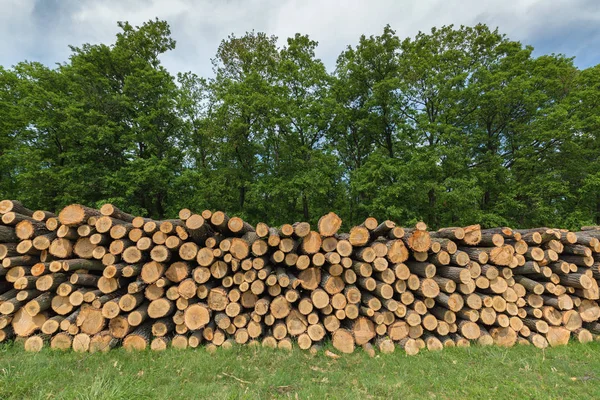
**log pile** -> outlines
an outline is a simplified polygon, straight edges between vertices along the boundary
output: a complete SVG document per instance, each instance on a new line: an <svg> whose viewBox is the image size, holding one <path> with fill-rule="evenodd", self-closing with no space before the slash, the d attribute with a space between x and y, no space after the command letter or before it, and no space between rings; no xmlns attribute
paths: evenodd
<svg viewBox="0 0 600 400"><path fill-rule="evenodd" d="M17 201L0 201L0 343L13 339L23 341L25 350L36 351L44 346L79 351L106 351L118 345L130 350L196 347L203 345L209 350L238 343L290 349L293 343L315 352L328 339L339 352L349 353L359 346L372 355L376 349L388 353L399 347L412 356L424 348L435 351L450 346L531 344L540 348L565 344L572 338L582 342L594 340L600 332L599 286L600 272L600 227L585 227L579 232L545 228L518 230L508 228L482 229L477 225L429 231L423 222L409 228L369 218L346 233L340 232L342 221L334 212L323 216L315 227L303 221L272 228L261 222L254 226L239 218L208 210L196 214L185 208L179 212L179 218L160 221L130 215L107 203L98 210L75 204L66 207L57 214L30 210Z"/></svg>

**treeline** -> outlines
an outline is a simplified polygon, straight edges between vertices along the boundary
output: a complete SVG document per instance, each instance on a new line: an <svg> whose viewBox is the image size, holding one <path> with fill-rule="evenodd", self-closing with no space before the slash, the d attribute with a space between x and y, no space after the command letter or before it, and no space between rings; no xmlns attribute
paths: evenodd
<svg viewBox="0 0 600 400"><path fill-rule="evenodd" d="M221 42L213 62L214 78L202 78L191 72L173 75L162 66L160 56L176 47L167 22L154 19L137 28L122 22L114 44L88 44L73 48L69 60L53 67L26 61L0 70L0 198L18 199L34 208L56 210L71 202L98 206L108 201L129 212L159 218L174 216L179 208L221 209L254 222L263 221L270 225L302 220L313 222L328 211L336 211L348 225L359 223L368 215L407 225L421 219L432 227L480 223L484 226L558 226L572 228L600 221L600 65L580 71L570 58L560 55L532 56L533 49L483 25L456 28L448 25L403 40L387 25L379 36L362 37L339 55L334 72L329 72L315 54L317 42L299 33L280 47L275 37L253 31L241 37L231 36Z"/></svg>

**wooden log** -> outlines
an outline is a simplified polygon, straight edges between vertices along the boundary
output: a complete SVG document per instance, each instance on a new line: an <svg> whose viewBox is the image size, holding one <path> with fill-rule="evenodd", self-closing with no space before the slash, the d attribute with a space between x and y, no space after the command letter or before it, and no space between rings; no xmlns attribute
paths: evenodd
<svg viewBox="0 0 600 400"><path fill-rule="evenodd" d="M137 276L141 273L141 270L144 266L140 264L136 264L130 265L129 264L123 267L121 275L126 278L129 278Z"/></svg>
<svg viewBox="0 0 600 400"><path fill-rule="evenodd" d="M594 263L594 257L571 255L561 254L561 260L570 264L573 264L579 267L591 267Z"/></svg>
<svg viewBox="0 0 600 400"><path fill-rule="evenodd" d="M109 236L113 239L117 240L120 239L124 239L128 236L130 232L136 229L135 233L133 235L134 238L142 232L137 228L133 228L133 225L131 224L120 223L112 226L109 231ZM141 236L137 236L138 239Z"/></svg>
<svg viewBox="0 0 600 400"><path fill-rule="evenodd" d="M590 331L584 328L580 328L573 332L573 334L577 340L581 343L588 343L594 340L594 338Z"/></svg>
<svg viewBox="0 0 600 400"><path fill-rule="evenodd" d="M513 233L511 228L493 228L491 229L485 229L481 230L481 239L478 245L483 246L494 246L499 247L503 245L505 239L513 239Z"/></svg>
<svg viewBox="0 0 600 400"><path fill-rule="evenodd" d="M102 216L97 218L95 226L96 231L101 234L109 233L111 229L115 226L121 225L126 223L125 222L108 216Z"/></svg>
<svg viewBox="0 0 600 400"><path fill-rule="evenodd" d="M546 338L550 346L554 347L568 344L570 336L570 331L562 327L556 326L550 326L548 329L548 333L546 334Z"/></svg>
<svg viewBox="0 0 600 400"><path fill-rule="evenodd" d="M17 242L19 239L16 234L14 228L7 226L0 225L0 243L6 243Z"/></svg>
<svg viewBox="0 0 600 400"><path fill-rule="evenodd" d="M28 352L32 352L36 353L42 350L44 346L44 342L46 342L51 338L47 335L42 334L38 334L29 337L26 339L23 345L24 350Z"/></svg>
<svg viewBox="0 0 600 400"><path fill-rule="evenodd" d="M107 352L119 344L119 340L111 335L110 331L102 331L95 335L91 337L90 341L89 350L90 353L101 352Z"/></svg>
<svg viewBox="0 0 600 400"><path fill-rule="evenodd" d="M230 232L237 235L243 235L249 232L253 232L256 230L250 224L244 221L238 217L231 217L227 223L227 226Z"/></svg>
<svg viewBox="0 0 600 400"><path fill-rule="evenodd" d="M399 341L399 343L400 347L403 348L407 355L417 355L420 350L416 340L412 338L405 338Z"/></svg>
<svg viewBox="0 0 600 400"><path fill-rule="evenodd" d="M97 210L81 205L77 204L73 204L66 207L61 210L58 216L58 220L62 225L71 226L77 226L82 224L86 222L90 217L94 216L98 217L102 214Z"/></svg>
<svg viewBox="0 0 600 400"><path fill-rule="evenodd" d="M415 229L405 229L405 235L402 239L408 247L412 250L416 252L424 252L428 251L431 245L431 238L429 232L421 230Z"/></svg>
<svg viewBox="0 0 600 400"><path fill-rule="evenodd" d="M489 252L489 263L499 266L507 266L511 263L513 256L514 252L514 248L509 245L504 245L504 246L492 248Z"/></svg>
<svg viewBox="0 0 600 400"><path fill-rule="evenodd" d="M592 322L600 319L600 307L596 301L584 299L578 307L578 311L582 320L585 322Z"/></svg>
<svg viewBox="0 0 600 400"><path fill-rule="evenodd" d="M401 263L405 262L409 257L409 252L402 240L392 240L386 242L386 246L388 250L385 256L388 261L394 264Z"/></svg>
<svg viewBox="0 0 600 400"><path fill-rule="evenodd" d="M489 330L490 334L494 340L495 344L502 347L512 347L516 343L517 339L517 333L510 327L504 327L496 328L496 327Z"/></svg>
<svg viewBox="0 0 600 400"><path fill-rule="evenodd" d="M578 274L574 273L572 274L564 275L560 276L560 282L566 286L571 287L583 289L591 289L593 284L593 280L588 275L582 274Z"/></svg>
<svg viewBox="0 0 600 400"><path fill-rule="evenodd" d="M140 276L143 282L150 284L154 283L164 275L166 268L165 264L154 261L150 261L152 262L145 263L142 267L141 271Z"/></svg>
<svg viewBox="0 0 600 400"><path fill-rule="evenodd" d="M60 332L51 337L50 346L53 350L59 350L64 351L68 350L72 348L73 336L65 332Z"/></svg>
<svg viewBox="0 0 600 400"><path fill-rule="evenodd" d="M37 221L23 220L15 225L15 233L18 238L22 240L26 240L31 239L35 236L44 234L49 232L48 231L45 226L45 224Z"/></svg>
<svg viewBox="0 0 600 400"><path fill-rule="evenodd" d="M39 277L35 280L35 286L37 290L42 291L52 291L56 289L60 284L68 280L68 276L63 273L55 273L53 274L44 275Z"/></svg>
<svg viewBox="0 0 600 400"><path fill-rule="evenodd" d="M33 219L37 221L44 222L50 218L56 217L57 216L53 213L48 211L41 210L37 210L33 212L32 217ZM23 212L20 213L23 214Z"/></svg>
<svg viewBox="0 0 600 400"><path fill-rule="evenodd" d="M521 230L515 231L520 234L521 234L521 240L525 241L528 245L536 246L541 244L543 240L542 241L542 236L539 231L538 229L531 229L529 230Z"/></svg>
<svg viewBox="0 0 600 400"><path fill-rule="evenodd" d="M325 237L329 237L335 235L341 226L342 222L342 219L334 213L330 212L319 219L318 224L318 229L321 236Z"/></svg>
<svg viewBox="0 0 600 400"><path fill-rule="evenodd" d="M301 251L305 254L311 255L316 253L321 247L322 241L321 236L318 232L310 231L306 236L302 238L300 247Z"/></svg>
<svg viewBox="0 0 600 400"><path fill-rule="evenodd" d="M122 211L115 206L109 203L102 205L99 211L103 216L107 216L119 220L128 222L132 222L135 217L129 214Z"/></svg>
<svg viewBox="0 0 600 400"><path fill-rule="evenodd" d="M113 293L120 289L125 287L127 285L127 281L123 278L107 278L103 276L98 279L97 286L103 294L108 294Z"/></svg>
<svg viewBox="0 0 600 400"><path fill-rule="evenodd" d="M371 231L371 237L374 239L381 236L386 236L397 226L394 222L389 220L385 220L374 228L370 230L366 225L365 227ZM401 235L400 237L404 236L405 235Z"/></svg>
<svg viewBox="0 0 600 400"><path fill-rule="evenodd" d="M176 308L174 302L169 300L165 298L158 298L158 299L151 301L148 307L148 315L150 318L157 319L170 315L174 312Z"/></svg>
<svg viewBox="0 0 600 400"><path fill-rule="evenodd" d="M352 332L344 328L340 328L335 331L332 336L332 343L335 349L343 353L353 353L355 346L355 341Z"/></svg>
<svg viewBox="0 0 600 400"><path fill-rule="evenodd" d="M365 227L361 226L355 226L350 230L348 240L352 245L358 247L367 245L369 241L371 232Z"/></svg>
<svg viewBox="0 0 600 400"><path fill-rule="evenodd" d="M1 220L4 225L15 226L19 224L20 222L25 221L31 221L37 225L37 221L36 221L29 216L13 212L9 212L1 216Z"/></svg>
<svg viewBox="0 0 600 400"><path fill-rule="evenodd" d="M55 231L58 229L59 225L59 223L58 218L50 217L45 222L46 228L50 231Z"/></svg>
<svg viewBox="0 0 600 400"><path fill-rule="evenodd" d="M131 333L126 336L123 341L123 348L127 351L141 351L146 349L149 345L151 340L152 334L151 329L153 324L147 323L140 326Z"/></svg>
<svg viewBox="0 0 600 400"><path fill-rule="evenodd" d="M452 240L462 240L465 236L465 232L463 228L459 227L451 227L449 228L442 228L435 232L431 232L431 236L435 238L444 238Z"/></svg>
<svg viewBox="0 0 600 400"><path fill-rule="evenodd" d="M445 293L441 292L436 298L436 302L448 309L455 312L461 310L464 305L464 299L459 295L455 293L449 295Z"/></svg>
<svg viewBox="0 0 600 400"><path fill-rule="evenodd" d="M472 280L471 275L468 269L464 268L449 266L446 266L437 268L437 273L438 275L452 280L459 284L462 283L467 283Z"/></svg>
<svg viewBox="0 0 600 400"><path fill-rule="evenodd" d="M7 257L3 259L1 264L3 268L8 269L17 266L31 266L37 263L38 261L37 257L26 255L20 255L22 256Z"/></svg>
<svg viewBox="0 0 600 400"><path fill-rule="evenodd" d="M0 203L0 214L5 214L11 212L19 213L24 215L31 216L35 213L34 212L26 208L20 201L16 200L2 200Z"/></svg>
<svg viewBox="0 0 600 400"><path fill-rule="evenodd" d="M87 305L83 305L78 315L76 320L76 324L80 329L84 333L90 335L94 335L98 333L103 330L106 324L106 320L102 314L102 310L98 308Z"/></svg>
<svg viewBox="0 0 600 400"><path fill-rule="evenodd" d="M362 345L367 343L373 339L376 336L375 327L371 319L364 317L360 317L355 320L351 327L351 331L354 336L355 344L358 345Z"/></svg>
<svg viewBox="0 0 600 400"><path fill-rule="evenodd" d="M71 257L73 253L73 243L67 239L63 238L57 238L52 241L49 248L49 253L53 256L57 258L65 259Z"/></svg>
<svg viewBox="0 0 600 400"><path fill-rule="evenodd" d="M41 328L41 327L47 318L45 314L41 313L34 316L29 315L22 307L21 309L17 310L12 319L11 325L16 335L23 337L29 336Z"/></svg>
<svg viewBox="0 0 600 400"><path fill-rule="evenodd" d="M481 240L481 228L479 224L474 224L476 225L471 225L463 228L465 235L461 241L466 244L472 246L478 245Z"/></svg>
<svg viewBox="0 0 600 400"><path fill-rule="evenodd" d="M31 240L23 240L17 245L16 249L17 253L23 255L27 254L28 255L36 256L41 255L41 251L37 250L33 245L33 241Z"/></svg>
<svg viewBox="0 0 600 400"><path fill-rule="evenodd" d="M0 261L7 257L12 257L20 255L20 254L17 250L18 244L16 243L0 243ZM7 228L0 225L0 230L3 228ZM1 236L1 231L0 234Z"/></svg>
<svg viewBox="0 0 600 400"><path fill-rule="evenodd" d="M46 310L50 308L53 295L49 292L45 292L30 301L24 306L25 310L29 315L33 317L41 312Z"/></svg>

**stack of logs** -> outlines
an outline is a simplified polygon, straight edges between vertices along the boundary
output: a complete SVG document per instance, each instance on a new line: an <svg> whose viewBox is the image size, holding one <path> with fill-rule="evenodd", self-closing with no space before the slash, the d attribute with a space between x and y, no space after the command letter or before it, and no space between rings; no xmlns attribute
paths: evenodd
<svg viewBox="0 0 600 400"><path fill-rule="evenodd" d="M81 351L106 351L118 345L130 350L196 347L203 344L210 350L238 343L290 349L294 342L302 349L317 350L322 342L330 340L336 349L347 354L360 346L370 354L402 348L407 354L416 354L421 349L438 350L448 346L532 344L540 348L568 343L571 337L582 342L593 340L599 332L600 227L587 227L578 232L545 228L518 230L507 228L483 229L476 225L428 231L424 222L404 229L391 222L369 218L346 233L338 232L343 221L333 212L321 217L316 228L303 221L275 228L259 222L255 227L239 218L206 210L197 215L186 208L180 211L179 218L159 221L130 215L107 203L98 210L79 205L66 206L57 216L49 212L29 210L17 201L0 201L0 341L22 340L26 350L36 351L48 344L51 348Z"/></svg>

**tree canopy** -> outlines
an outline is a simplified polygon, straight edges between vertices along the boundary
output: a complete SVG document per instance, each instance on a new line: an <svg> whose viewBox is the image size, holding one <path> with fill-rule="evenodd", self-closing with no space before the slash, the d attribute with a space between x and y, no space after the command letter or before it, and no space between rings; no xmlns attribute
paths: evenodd
<svg viewBox="0 0 600 400"><path fill-rule="evenodd" d="M485 25L437 27L410 38L399 38L389 25L379 35L363 36L340 54L332 72L316 56L318 42L300 33L282 42L262 32L249 32L240 37L232 35L222 41L213 60L214 76L202 77L190 72L174 75L161 64L161 55L176 48L167 22L156 19L135 27L126 22L117 23L120 29L113 44L89 44L71 48L70 59L52 68L29 60L0 70L0 198L16 198L35 208L55 210L74 201L94 206L110 202L127 211L161 218L174 215L179 208L221 209L254 222L280 223L292 220L314 222L328 211L336 211L348 225L359 223L368 216L409 224L421 219L433 227L480 223L485 226L509 225L519 227L551 225L571 228L600 222L600 65L580 71L572 58L557 54L534 56L532 47L513 40Z"/></svg>

